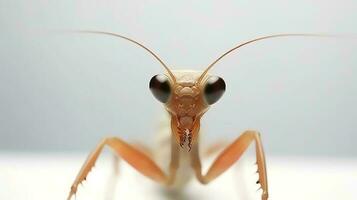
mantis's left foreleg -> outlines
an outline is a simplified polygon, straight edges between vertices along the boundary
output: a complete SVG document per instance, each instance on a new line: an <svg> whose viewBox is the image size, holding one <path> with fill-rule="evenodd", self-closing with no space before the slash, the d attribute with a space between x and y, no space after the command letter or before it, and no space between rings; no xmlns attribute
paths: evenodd
<svg viewBox="0 0 357 200"><path fill-rule="evenodd" d="M268 200L268 188L266 168L265 159L264 153L259 133L255 131L246 131L240 136L219 155L209 169L206 175L202 175L200 156L199 156L197 143L192 150L192 166L195 171L197 179L202 183L206 184L215 179L234 164L235 162L239 160L241 156L246 150L253 140L255 144L257 163L258 167L259 179L257 183L260 183L263 191L262 196L262 200Z"/></svg>

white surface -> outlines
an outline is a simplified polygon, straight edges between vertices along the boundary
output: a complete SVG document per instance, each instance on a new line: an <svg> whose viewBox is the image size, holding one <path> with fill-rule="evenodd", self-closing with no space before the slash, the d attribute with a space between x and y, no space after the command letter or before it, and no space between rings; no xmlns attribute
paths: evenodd
<svg viewBox="0 0 357 200"><path fill-rule="evenodd" d="M357 199L356 189L357 177L357 159L315 158L272 157L268 156L268 169L270 194L271 200L305 200L334 199L353 200ZM0 200L25 200L30 199L39 200L43 199L62 200L66 198L70 185L74 179L86 155L46 154L1 154L0 155ZM246 157L238 166L230 170L217 180L206 186L201 186L195 179L191 182L181 196L171 198L160 191L158 185L140 175L126 164L120 168L120 176L116 188L115 199L123 199L127 200L136 199L154 200L173 199L242 199L246 200L253 199L259 199L260 192L255 192L256 188L255 181L257 177L253 172L257 169L253 166L254 160ZM112 171L111 165L112 161L107 155L100 159L84 184L79 189L77 200L104 199L108 198L108 181Z"/></svg>

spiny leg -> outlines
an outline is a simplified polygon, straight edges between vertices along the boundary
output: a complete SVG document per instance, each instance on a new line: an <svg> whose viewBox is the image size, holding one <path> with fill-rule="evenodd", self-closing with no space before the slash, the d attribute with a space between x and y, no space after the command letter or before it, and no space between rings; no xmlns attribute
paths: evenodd
<svg viewBox="0 0 357 200"><path fill-rule="evenodd" d="M74 182L71 187L71 190L67 199L70 200L73 195L77 192L77 188L80 183L85 180L88 174L98 158L104 146L109 146L119 156L138 171L145 176L157 182L168 185L172 183L174 179L175 173L178 167L178 156L171 156L170 171L168 176L161 170L155 162L144 153L139 150L133 146L118 138L112 137L103 140L88 157L81 169ZM172 149L174 151L179 147L174 146ZM172 153L172 155L177 155L174 153Z"/></svg>
<svg viewBox="0 0 357 200"><path fill-rule="evenodd" d="M201 163L197 144L193 147L192 152L192 166L196 174L197 179L203 184L206 184L215 179L233 165L236 161L240 159L241 155L245 152L249 145L254 141L255 143L256 155L258 168L259 180L256 182L261 184L262 192L262 200L268 200L268 190L267 175L266 170L265 157L259 133L255 131L246 131L240 136L231 144L218 156L209 169L206 175L202 175Z"/></svg>

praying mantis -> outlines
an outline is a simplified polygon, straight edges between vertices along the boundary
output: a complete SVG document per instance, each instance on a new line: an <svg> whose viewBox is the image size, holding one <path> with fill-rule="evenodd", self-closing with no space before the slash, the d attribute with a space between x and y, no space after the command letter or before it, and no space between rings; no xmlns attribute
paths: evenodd
<svg viewBox="0 0 357 200"><path fill-rule="evenodd" d="M137 146L130 144L118 137L112 137L104 138L90 154L80 170L72 185L67 199L69 200L76 194L78 186L85 179L101 153L104 147L108 147L114 151L118 157L125 161L143 175L164 186L169 187L175 187L180 181L183 172L177 169L184 166L188 170L193 170L193 174L201 184L207 184L214 180L236 163L251 144L255 143L257 171L259 177L256 183L261 185L262 192L261 197L262 200L267 200L269 196L268 187L267 169L263 147L260 132L253 130L249 130L245 131L230 144L218 155L205 174L203 174L199 148L200 122L202 117L209 109L213 105L221 98L224 93L226 88L226 84L223 78L208 73L213 67L218 62L229 54L244 46L255 42L279 37L306 36L321 37L327 35L313 34L279 34L260 37L240 44L225 52L215 60L202 71L180 70L175 71L170 69L154 52L142 44L130 38L114 33L99 31L91 31L83 30L74 32L105 35L123 39L144 49L158 61L163 66L165 73L156 75L152 77L148 85L153 95L163 106L170 117L170 123L171 133L167 133L168 135L171 148L169 168L167 172L158 166L154 159L144 152Z"/></svg>

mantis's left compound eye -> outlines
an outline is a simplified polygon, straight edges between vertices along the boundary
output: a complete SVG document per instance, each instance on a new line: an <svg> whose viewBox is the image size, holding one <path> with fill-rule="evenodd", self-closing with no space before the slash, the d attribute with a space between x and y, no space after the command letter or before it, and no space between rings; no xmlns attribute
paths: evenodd
<svg viewBox="0 0 357 200"><path fill-rule="evenodd" d="M168 77L165 75L156 75L152 77L149 84L149 87L152 93L156 99L163 103L166 103L168 100L170 96L171 92L170 82Z"/></svg>
<svg viewBox="0 0 357 200"><path fill-rule="evenodd" d="M208 78L205 84L204 91L204 95L206 102L210 105L214 104L215 103L219 100L225 91L226 87L226 85L223 79L217 76L212 76Z"/></svg>

